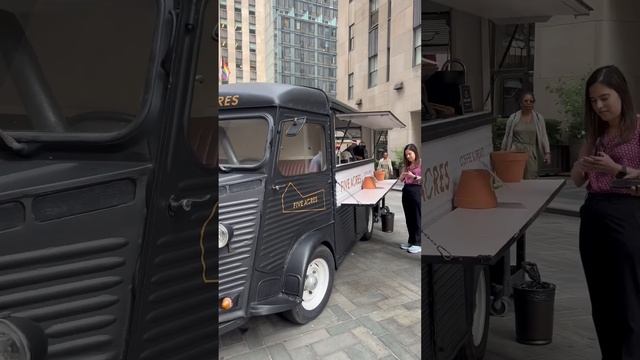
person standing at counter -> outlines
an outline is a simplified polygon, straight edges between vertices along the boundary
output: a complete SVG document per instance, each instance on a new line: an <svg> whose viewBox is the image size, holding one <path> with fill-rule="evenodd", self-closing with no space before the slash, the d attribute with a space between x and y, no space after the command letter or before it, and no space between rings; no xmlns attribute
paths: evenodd
<svg viewBox="0 0 640 360"><path fill-rule="evenodd" d="M572 179L578 187L587 184L588 195L580 210L579 248L592 306L592 315L603 359L630 360L640 359L640 199L637 192L612 187L612 181L617 178L640 178L640 125L634 110L628 85L621 71L616 66L605 66L594 71L587 81L585 95L585 121L587 133L586 142L582 147L579 160L574 164L571 174Z"/></svg>
<svg viewBox="0 0 640 360"><path fill-rule="evenodd" d="M422 188L421 184L422 180L421 162L418 149L415 144L407 144L404 149L404 168L399 178L404 184L402 191L402 204L409 236L408 243L400 245L402 249L414 254L421 252L421 192Z"/></svg>
<svg viewBox="0 0 640 360"><path fill-rule="evenodd" d="M550 147L544 119L541 114L534 110L535 98L533 92L527 91L522 94L520 98L520 103L521 109L509 117L506 124L505 134L501 146L501 150L514 151L523 151L528 153L528 159L525 170L524 179L530 179L537 178L538 170L538 152L544 155L544 160L545 164L550 164Z"/></svg>

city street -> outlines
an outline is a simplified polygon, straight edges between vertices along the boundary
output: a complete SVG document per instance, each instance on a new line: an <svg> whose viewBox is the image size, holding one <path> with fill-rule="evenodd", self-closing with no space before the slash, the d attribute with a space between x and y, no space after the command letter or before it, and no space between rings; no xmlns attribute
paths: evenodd
<svg viewBox="0 0 640 360"><path fill-rule="evenodd" d="M376 229L371 240L357 243L336 273L333 292L327 308L317 319L304 326L295 325L276 315L253 318L248 323L249 330L243 335L239 330L226 334L221 339L220 359L230 360L287 359L420 359L420 256L409 254L398 246L407 239L407 231L402 211L400 191L391 191L386 198L386 203L395 214L393 233L381 233L380 223L374 225Z"/></svg>

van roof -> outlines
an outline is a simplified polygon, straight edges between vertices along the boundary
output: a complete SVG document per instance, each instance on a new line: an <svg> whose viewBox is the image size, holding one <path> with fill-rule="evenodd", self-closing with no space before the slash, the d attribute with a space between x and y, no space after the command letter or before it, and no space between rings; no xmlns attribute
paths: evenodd
<svg viewBox="0 0 640 360"><path fill-rule="evenodd" d="M221 109L234 108L244 108L267 107L275 106L310 112L327 114L330 107L330 101L326 94L322 90L309 87L271 83L244 83L240 84L227 84L219 86L219 104ZM226 103L231 105L224 105L226 98L237 96L237 100L229 99Z"/></svg>

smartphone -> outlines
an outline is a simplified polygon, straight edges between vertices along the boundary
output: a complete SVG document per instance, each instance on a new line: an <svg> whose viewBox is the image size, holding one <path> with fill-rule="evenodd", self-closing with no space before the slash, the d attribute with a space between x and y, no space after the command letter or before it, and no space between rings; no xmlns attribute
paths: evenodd
<svg viewBox="0 0 640 360"><path fill-rule="evenodd" d="M630 189L635 186L636 187L640 187L640 179L634 179L636 178L632 179L614 179L611 184L611 187L615 189L623 189L627 190Z"/></svg>

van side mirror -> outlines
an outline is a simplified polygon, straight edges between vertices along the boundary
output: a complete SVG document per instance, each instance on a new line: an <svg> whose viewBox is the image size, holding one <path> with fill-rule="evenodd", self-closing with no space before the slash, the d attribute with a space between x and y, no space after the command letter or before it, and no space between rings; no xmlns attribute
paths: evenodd
<svg viewBox="0 0 640 360"><path fill-rule="evenodd" d="M307 119L306 117L296 117L295 119L294 117L292 124L288 129L286 135L290 137L294 137L297 136L306 123Z"/></svg>

